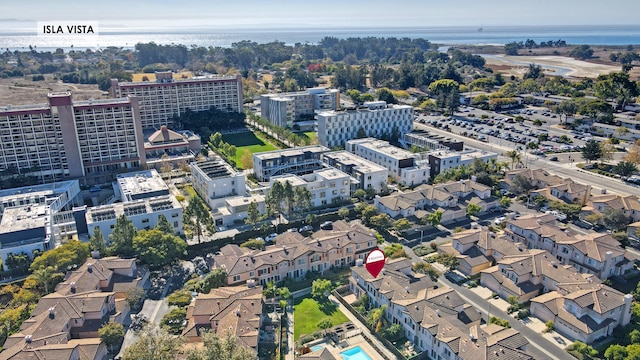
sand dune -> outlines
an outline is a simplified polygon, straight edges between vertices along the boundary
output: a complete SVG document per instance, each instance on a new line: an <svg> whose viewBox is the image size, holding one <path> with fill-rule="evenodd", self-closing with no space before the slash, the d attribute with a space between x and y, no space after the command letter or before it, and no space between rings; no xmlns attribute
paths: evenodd
<svg viewBox="0 0 640 360"><path fill-rule="evenodd" d="M511 66L512 70L507 72L521 75L525 72L529 63L534 63L543 67L547 73L554 75L559 75L578 78L587 77L594 78L599 75L622 70L617 66L598 64L561 56L551 56L547 55L541 56L520 56L492 55L485 58L488 65Z"/></svg>

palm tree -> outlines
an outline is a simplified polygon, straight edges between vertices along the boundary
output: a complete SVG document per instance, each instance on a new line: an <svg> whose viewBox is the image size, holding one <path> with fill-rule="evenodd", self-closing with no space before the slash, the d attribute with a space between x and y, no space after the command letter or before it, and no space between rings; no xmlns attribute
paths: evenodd
<svg viewBox="0 0 640 360"><path fill-rule="evenodd" d="M522 163L521 162L521 154L516 150L511 150L513 151L509 151L505 154L510 158L511 158L511 168L514 168L514 164Z"/></svg>
<svg viewBox="0 0 640 360"><path fill-rule="evenodd" d="M373 309L370 313L368 319L368 324L375 329L375 332L378 332L383 328L385 319L384 316L387 306L388 305L383 305L379 308Z"/></svg>
<svg viewBox="0 0 640 360"><path fill-rule="evenodd" d="M43 287L44 293L45 295L50 293L49 288L52 284L55 275L55 269L50 266L48 267L39 269L34 271L32 275L39 285Z"/></svg>

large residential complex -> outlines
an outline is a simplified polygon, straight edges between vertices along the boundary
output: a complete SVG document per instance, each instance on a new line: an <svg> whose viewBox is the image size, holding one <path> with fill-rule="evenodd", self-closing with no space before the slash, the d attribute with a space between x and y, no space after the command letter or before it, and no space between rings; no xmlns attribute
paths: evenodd
<svg viewBox="0 0 640 360"><path fill-rule="evenodd" d="M388 105L383 101L366 102L363 107L352 111L335 111L321 112L317 114L318 130L318 139L321 144L328 147L344 147L346 141L360 137L359 134L379 138L397 136L400 140L405 133L410 132L413 128L413 107L406 105Z"/></svg>
<svg viewBox="0 0 640 360"><path fill-rule="evenodd" d="M176 198L170 193L168 188L155 169L139 172L123 174L118 176L115 192L122 202L94 207L87 209L85 218L88 233L92 235L96 227L100 228L105 239L107 239L115 225L117 218L124 214L138 230L153 228L158 224L159 216L164 215L174 229L175 233L183 234L183 211L182 206Z"/></svg>
<svg viewBox="0 0 640 360"><path fill-rule="evenodd" d="M264 250L253 250L233 244L228 244L221 248L219 253L213 257L213 267L225 269L227 276L227 285L239 285L251 280L255 281L262 285L266 285L270 281L280 282L286 278L303 279L308 271L316 271L321 273L331 267L345 267L353 265L358 258L364 260L368 252L377 247L377 242L374 232L355 221L350 223L338 221L334 223L332 231L319 230L309 237L305 237L297 232L286 232L277 236L274 245L267 246Z"/></svg>
<svg viewBox="0 0 640 360"><path fill-rule="evenodd" d="M0 154L0 170L14 169L17 174L31 173L46 182L72 178L84 178L88 182L105 182L112 178L112 174L120 171L137 168L146 164L138 101L133 97L114 99L72 102L71 93L53 93L48 95L48 104L16 107L8 106L0 107L0 136L2 140Z"/></svg>
<svg viewBox="0 0 640 360"><path fill-rule="evenodd" d="M261 116L269 120L272 124L283 127L292 128L296 125L309 123L309 120L313 119L315 111L319 111L336 110L339 105L339 93L338 89L311 88L301 92L296 92L261 95L260 99L261 107Z"/></svg>
<svg viewBox="0 0 640 360"><path fill-rule="evenodd" d="M80 187L77 179L63 182L4 190L0 190L0 257L4 269L6 269L7 257L13 254L25 253L29 258L33 258L35 253L54 248L55 244L71 238L77 237L77 233L72 208L80 203L79 195Z"/></svg>
<svg viewBox="0 0 640 360"><path fill-rule="evenodd" d="M377 193L386 190L388 181L388 170L384 167L346 151L336 151L322 154L322 160L325 164L348 174L356 181L353 182L354 188L351 190L364 189L362 190L373 189Z"/></svg>
<svg viewBox="0 0 640 360"><path fill-rule="evenodd" d="M326 147L318 145L312 145L310 146L300 147L288 149L277 150L253 154L254 172L259 181L269 181L270 177L285 174L304 175L322 168L321 155L331 150Z"/></svg>
<svg viewBox="0 0 640 360"><path fill-rule="evenodd" d="M208 110L212 106L223 111L241 112L243 99L242 88L242 75L228 76L206 76L175 80L171 72L156 72L156 81L130 82L119 82L115 79L111 81L111 95L115 97L135 96L140 99L140 122L143 129L160 129L162 125L172 125L172 118L175 114L179 116L187 110L198 111Z"/></svg>
<svg viewBox="0 0 640 360"><path fill-rule="evenodd" d="M401 184L409 186L418 185L427 182L431 176L429 167L426 161L420 161L417 155L406 150L392 145L389 142L372 138L365 138L347 141L345 148L348 151L387 168L393 178L397 179Z"/></svg>

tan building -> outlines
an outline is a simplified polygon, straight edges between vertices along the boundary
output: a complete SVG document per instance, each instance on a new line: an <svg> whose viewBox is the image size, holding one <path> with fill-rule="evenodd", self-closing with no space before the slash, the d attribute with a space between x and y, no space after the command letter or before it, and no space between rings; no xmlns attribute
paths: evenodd
<svg viewBox="0 0 640 360"><path fill-rule="evenodd" d="M169 129L163 125L160 129L146 136L144 146L147 163L147 167L159 170L167 163L173 168L180 166L188 166L189 163L194 162L201 149L201 140L200 136L187 130L181 131L174 131Z"/></svg>
<svg viewBox="0 0 640 360"><path fill-rule="evenodd" d="M626 216L630 218L632 223L640 221L640 200L638 196L634 195L618 196L620 195L601 195L599 196L595 196L590 199L583 208L580 217L583 218L591 214L595 214L602 215L607 208L618 210L622 210Z"/></svg>
<svg viewBox="0 0 640 360"><path fill-rule="evenodd" d="M212 106L221 111L241 112L243 108L242 75L224 76L204 76L187 79L174 80L172 72L156 72L156 81L136 82L120 82L116 79L111 79L111 96L116 97L137 96L140 100L140 120L143 129L160 129L163 125L172 126L172 119L174 115L180 116L188 109L195 111L209 110Z"/></svg>
<svg viewBox="0 0 640 360"><path fill-rule="evenodd" d="M275 239L275 245L268 246L263 250L253 250L233 244L226 245L220 249L219 254L213 257L213 267L224 269L228 275L227 284L232 285L242 284L250 280L254 280L264 286L270 281L280 282L286 278L298 279L302 278L310 271L321 273L332 267L344 267L353 265L357 259L364 259L369 251L377 247L377 242L373 231L355 222L347 223L343 221L336 221L332 230L321 230L316 232L309 237L305 237L297 232L288 232L278 235Z"/></svg>

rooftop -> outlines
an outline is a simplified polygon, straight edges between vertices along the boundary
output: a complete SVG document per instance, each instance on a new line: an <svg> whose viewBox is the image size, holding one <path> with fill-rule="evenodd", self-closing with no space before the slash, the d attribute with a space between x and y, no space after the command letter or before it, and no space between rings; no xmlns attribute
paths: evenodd
<svg viewBox="0 0 640 360"><path fill-rule="evenodd" d="M123 202L133 201L137 195L150 194L157 194L159 192L169 193L168 187L164 181L155 169L117 175L118 185L120 189Z"/></svg>
<svg viewBox="0 0 640 360"><path fill-rule="evenodd" d="M410 158L415 158L415 155L409 151L392 145L386 141L373 138L367 138L363 139L357 139L348 141L347 144L358 145L371 150L385 155L392 158L399 160Z"/></svg>
<svg viewBox="0 0 640 360"><path fill-rule="evenodd" d="M87 223L90 224L103 221L111 220L115 221L116 218L123 214L129 217L141 214L152 213L169 209L182 209L181 205L173 195L165 195L163 196L155 197L136 200L124 203L117 203L89 208L86 213Z"/></svg>
<svg viewBox="0 0 640 360"><path fill-rule="evenodd" d="M49 211L48 206L44 205L31 205L5 208L0 221L0 234L9 233L19 231L39 228L43 228L49 220Z"/></svg>
<svg viewBox="0 0 640 360"><path fill-rule="evenodd" d="M328 158L340 163L346 166L351 166L364 173L368 173L388 170L384 167L376 164L357 155L350 153L346 151L336 151L334 152L328 152L323 154L323 158Z"/></svg>
<svg viewBox="0 0 640 360"><path fill-rule="evenodd" d="M314 153L321 154L330 151L330 149L324 146L320 145L313 145L307 146L294 148L277 150L259 153L252 155L259 160L276 159L283 157L292 157L304 155L306 153Z"/></svg>
<svg viewBox="0 0 640 360"><path fill-rule="evenodd" d="M187 83L196 81L211 80L209 81L222 80L235 80L238 78L234 75L208 75L204 76L196 76L191 78L185 79L173 79L165 83ZM150 81L142 81L138 82L118 82L118 86L123 87L123 86L140 85L150 85L157 84L163 82L158 81L154 82Z"/></svg>
<svg viewBox="0 0 640 360"><path fill-rule="evenodd" d="M75 186L79 188L78 180L68 180L70 181L65 181L46 184L0 190L0 203L3 203L9 200L18 200L24 198L30 198L61 194L70 190Z"/></svg>
<svg viewBox="0 0 640 360"><path fill-rule="evenodd" d="M210 179L214 179L218 178L229 177L235 175L236 173L227 163L220 159L193 163L191 165L196 171L200 171Z"/></svg>

